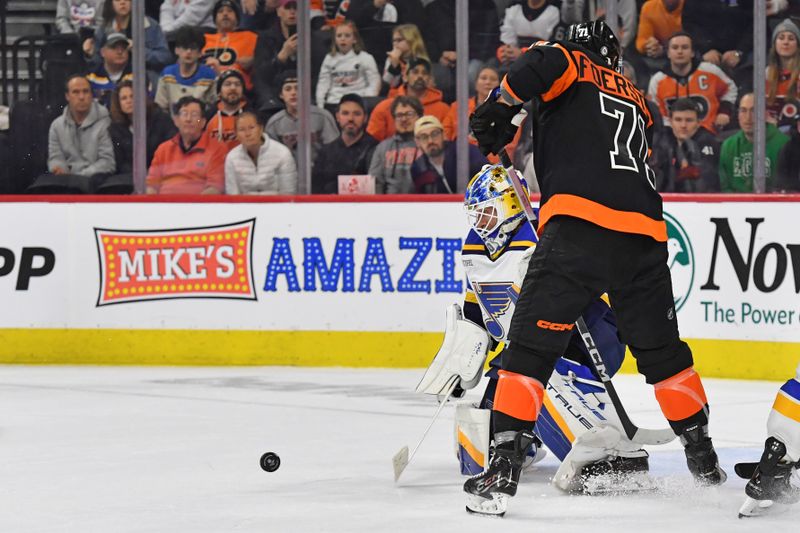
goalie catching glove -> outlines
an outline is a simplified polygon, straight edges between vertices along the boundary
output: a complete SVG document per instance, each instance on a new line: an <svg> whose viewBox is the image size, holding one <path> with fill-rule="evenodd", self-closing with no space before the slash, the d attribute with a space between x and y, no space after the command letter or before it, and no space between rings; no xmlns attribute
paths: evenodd
<svg viewBox="0 0 800 533"><path fill-rule="evenodd" d="M490 338L484 329L471 321L464 319L461 307L457 304L453 304L446 309L446 325L443 343L416 388L415 392L437 395L444 394L455 380L459 380L459 388L466 390L473 388L479 383L486 358L491 345Z"/></svg>

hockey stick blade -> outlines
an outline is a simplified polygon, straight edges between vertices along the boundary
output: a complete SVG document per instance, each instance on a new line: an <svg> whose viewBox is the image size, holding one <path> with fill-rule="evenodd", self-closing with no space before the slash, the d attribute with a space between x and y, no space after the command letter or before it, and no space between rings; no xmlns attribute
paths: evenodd
<svg viewBox="0 0 800 533"><path fill-rule="evenodd" d="M415 447L409 454L408 445L401 448L392 458L394 477L394 482L397 483L400 477L411 461L446 404L449 400L458 383L460 383L460 379L455 379L447 390L443 399Z"/></svg>
<svg viewBox="0 0 800 533"><path fill-rule="evenodd" d="M640 428L633 423L628 416L605 368L605 364L602 359L586 324L583 317L579 317L575 324L588 351L594 367L605 386L614 408L616 411L627 437L632 441L638 444L660 445L670 442L676 438L674 431L670 428L655 430ZM519 198L528 221L535 233L534 221L535 217L528 195L526 195L507 152L504 147L498 154L502 164L507 170L515 192Z"/></svg>
<svg viewBox="0 0 800 533"><path fill-rule="evenodd" d="M735 473L741 478L746 479L750 479L753 475L759 463L757 462L744 462L740 463L737 463L734 468Z"/></svg>

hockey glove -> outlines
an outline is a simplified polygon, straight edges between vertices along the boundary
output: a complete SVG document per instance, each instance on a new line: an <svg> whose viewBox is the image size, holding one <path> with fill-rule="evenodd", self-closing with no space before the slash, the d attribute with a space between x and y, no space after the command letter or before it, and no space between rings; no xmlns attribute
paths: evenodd
<svg viewBox="0 0 800 533"><path fill-rule="evenodd" d="M500 91L495 91L479 106L475 110L470 117L470 127L483 155L497 154L508 144L512 141L518 128L512 123L512 119L521 111L523 105L509 106L496 101Z"/></svg>

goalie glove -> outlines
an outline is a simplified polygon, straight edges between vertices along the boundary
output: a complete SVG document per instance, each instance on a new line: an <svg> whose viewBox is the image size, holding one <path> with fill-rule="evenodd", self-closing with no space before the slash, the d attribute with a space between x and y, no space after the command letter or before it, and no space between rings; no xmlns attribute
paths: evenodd
<svg viewBox="0 0 800 533"><path fill-rule="evenodd" d="M464 390L468 390L475 387L480 380L483 368L491 343L490 339L485 329L470 321L463 318L461 307L457 304L453 304L446 309L446 326L444 339L440 348L414 391L420 393L442 395L458 379L458 386Z"/></svg>

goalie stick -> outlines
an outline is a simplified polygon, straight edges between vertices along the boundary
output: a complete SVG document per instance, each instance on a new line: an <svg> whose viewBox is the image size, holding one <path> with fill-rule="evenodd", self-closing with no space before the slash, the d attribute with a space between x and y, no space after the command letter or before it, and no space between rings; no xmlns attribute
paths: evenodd
<svg viewBox="0 0 800 533"><path fill-rule="evenodd" d="M393 456L392 460L394 472L394 480L396 484L400 477L413 458L419 448L447 402L448 402L461 378L456 378L451 384L446 391L444 397L418 442L409 455L408 446L404 446Z"/></svg>
<svg viewBox="0 0 800 533"><path fill-rule="evenodd" d="M605 366L589 330L582 316L577 319L576 324L580 335L590 355L593 365L605 387L628 439L635 443L643 445L657 445L669 443L677 437L671 428L657 430L641 428L634 424L627 414L607 372ZM527 195L518 177L508 154L504 147L499 154L502 165L506 168L514 190L521 203L528 221L535 232L534 222L536 218Z"/></svg>

